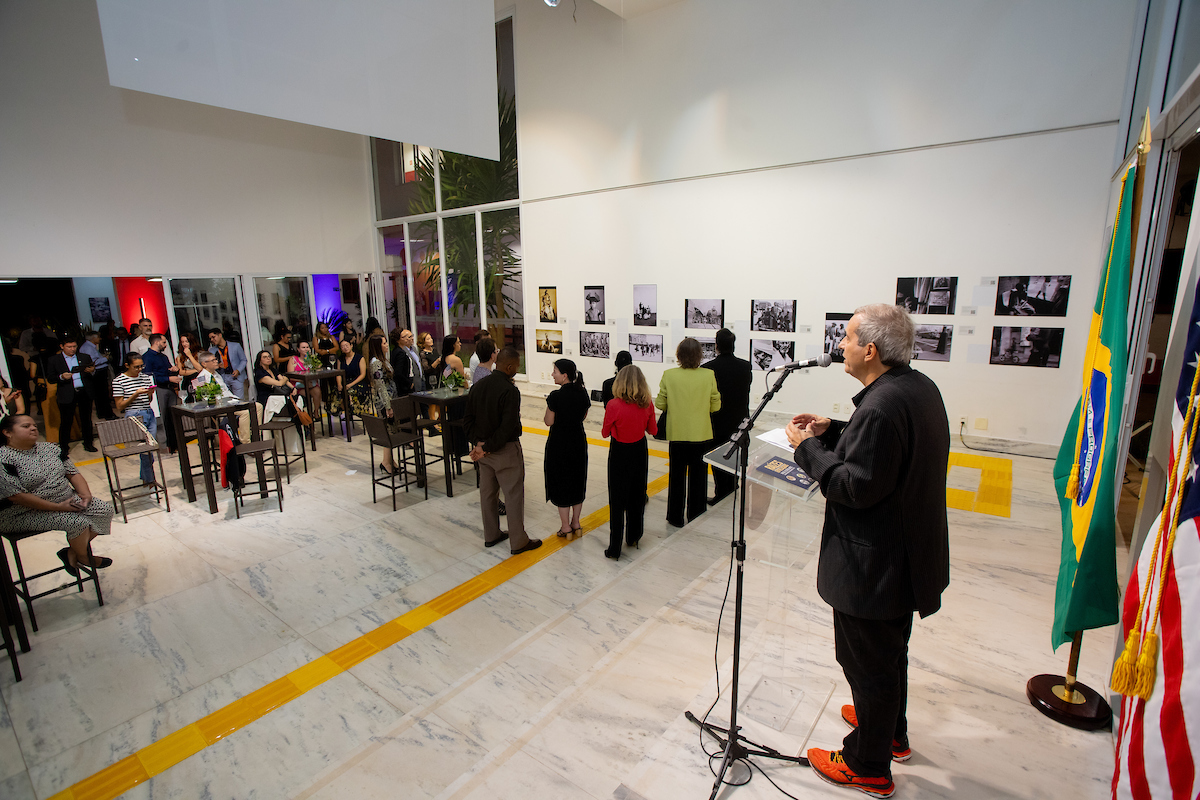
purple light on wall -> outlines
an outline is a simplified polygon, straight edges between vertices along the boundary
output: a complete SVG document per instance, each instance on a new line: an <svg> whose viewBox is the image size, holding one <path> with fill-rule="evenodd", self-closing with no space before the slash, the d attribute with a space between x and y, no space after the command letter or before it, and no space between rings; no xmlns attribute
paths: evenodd
<svg viewBox="0 0 1200 800"><path fill-rule="evenodd" d="M342 310L342 302L338 274L314 274L315 309L319 318L325 318L330 309Z"/></svg>

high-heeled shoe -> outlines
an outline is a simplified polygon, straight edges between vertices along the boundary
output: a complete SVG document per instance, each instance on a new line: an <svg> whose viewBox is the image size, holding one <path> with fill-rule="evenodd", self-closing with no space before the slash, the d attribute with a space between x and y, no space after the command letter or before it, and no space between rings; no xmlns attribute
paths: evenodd
<svg viewBox="0 0 1200 800"><path fill-rule="evenodd" d="M617 560L619 559L619 553L613 555L607 548L604 552L605 557L610 559Z"/></svg>
<svg viewBox="0 0 1200 800"><path fill-rule="evenodd" d="M387 475L391 476L395 474L395 470L389 470L380 462L379 467L380 471Z"/></svg>
<svg viewBox="0 0 1200 800"><path fill-rule="evenodd" d="M565 538L574 532L572 530L564 531L560 529L557 533L557 536L561 538Z"/></svg>
<svg viewBox="0 0 1200 800"><path fill-rule="evenodd" d="M571 531L572 534L582 534L583 531L582 526L578 526L580 527L573 527Z"/></svg>

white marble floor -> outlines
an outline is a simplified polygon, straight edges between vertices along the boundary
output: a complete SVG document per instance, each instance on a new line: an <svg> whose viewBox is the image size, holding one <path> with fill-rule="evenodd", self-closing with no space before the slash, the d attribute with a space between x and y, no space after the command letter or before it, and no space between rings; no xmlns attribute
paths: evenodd
<svg viewBox="0 0 1200 800"><path fill-rule="evenodd" d="M665 492L651 497L643 545L615 562L604 558L607 524L466 605L125 793L134 798L665 798L706 796L712 775L685 710L701 714L715 700L714 642L730 564L730 508L723 504L681 531L665 525ZM185 501L176 480L171 514L144 506L97 548L116 561L102 576L107 605L99 609L90 590L36 601L40 630L21 659L22 683L0 663L0 798L46 798L493 567L508 555L483 548L473 474L457 478L455 498L446 498L435 475L428 500L410 492L394 514L388 497L372 504L365 440L320 439L308 473L292 480L281 515L272 501L250 500L251 513L237 521L225 495L217 516ZM1067 653L1050 653L1049 634L1059 539L1048 461L1016 457L1011 520L951 510L952 582L940 613L915 624L911 652L909 714L914 758L895 768L898 797L1093 798L1106 797L1112 766L1110 735L1066 729L1042 717L1024 700L1024 682L1036 672L1061 672ZM745 675L800 676L815 722L810 744L835 748L846 731L837 710L850 696L834 660L829 610L815 594L810 542L820 523L820 500L795 512L788 533L753 531L746 569ZM544 436L525 434L530 534L552 537L558 514L543 501L541 459ZM762 763L766 775L797 797L846 796L802 767ZM1113 633L1099 630L1086 636L1080 679L1104 687ZM605 449L591 447L588 513L605 506ZM21 547L27 562L53 564L62 538L50 534ZM807 731L753 729L764 744L795 752ZM725 789L721 797L780 797L765 775L756 774L748 786ZM727 607L715 661L728 681L732 615ZM97 495L107 486L100 464L85 468ZM665 472L663 458L651 458L652 478ZM712 716L728 715L724 699Z"/></svg>

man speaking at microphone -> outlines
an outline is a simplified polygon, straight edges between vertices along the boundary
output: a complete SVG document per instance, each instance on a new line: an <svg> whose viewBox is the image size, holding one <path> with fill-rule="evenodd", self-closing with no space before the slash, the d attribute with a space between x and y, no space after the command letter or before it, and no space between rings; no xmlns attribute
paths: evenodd
<svg viewBox="0 0 1200 800"><path fill-rule="evenodd" d="M821 597L833 608L836 657L850 686L854 705L842 706L842 717L853 729L839 750L808 749L807 755L814 770L826 781L882 798L894 793L890 763L911 757L906 720L908 645L915 610L922 618L937 611L949 580L946 487L949 434L947 415L938 387L927 377L909 367L916 330L903 307L875 304L857 308L841 342L846 371L865 387L854 397L855 411L847 423L808 413L796 415L786 429L798 465L817 481L827 501L816 584Z"/></svg>

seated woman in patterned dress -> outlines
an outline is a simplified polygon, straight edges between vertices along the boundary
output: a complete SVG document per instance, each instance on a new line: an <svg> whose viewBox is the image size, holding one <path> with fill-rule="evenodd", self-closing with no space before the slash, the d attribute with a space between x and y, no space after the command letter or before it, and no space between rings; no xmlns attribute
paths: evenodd
<svg viewBox="0 0 1200 800"><path fill-rule="evenodd" d="M98 568L110 567L112 559L89 554L89 544L96 536L109 534L114 510L110 503L93 497L85 479L70 460L60 459L58 446L48 442L38 442L38 430L32 417L20 413L0 420L0 434L6 441L0 450L0 531L23 532L61 530L65 532L69 547L57 551L69 575L77 577L77 564Z"/></svg>

